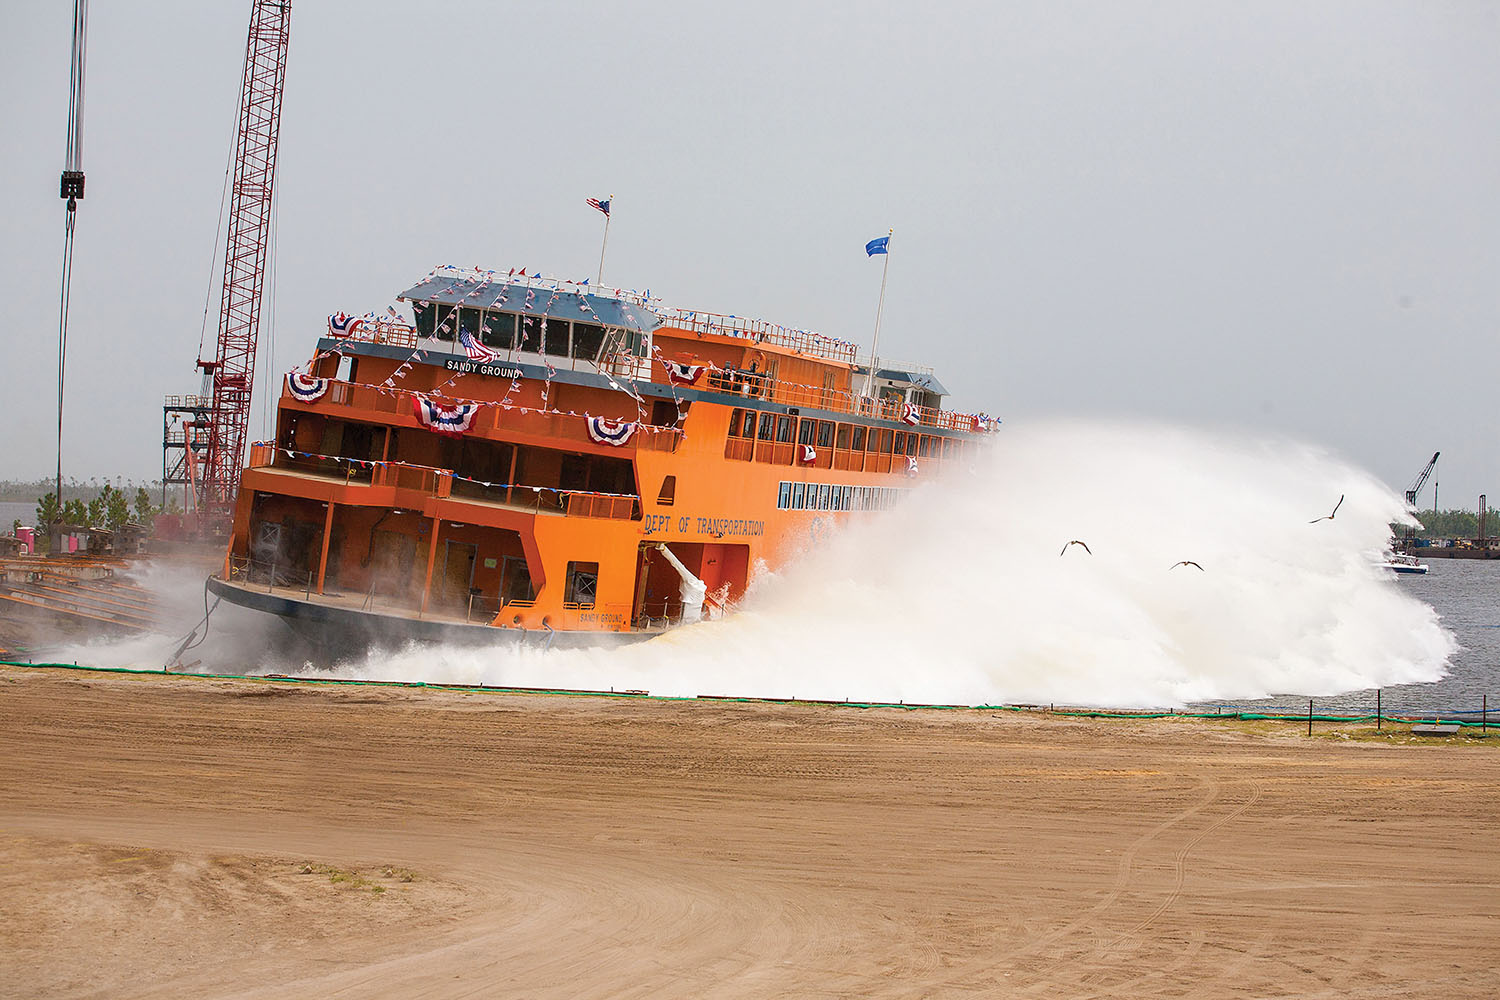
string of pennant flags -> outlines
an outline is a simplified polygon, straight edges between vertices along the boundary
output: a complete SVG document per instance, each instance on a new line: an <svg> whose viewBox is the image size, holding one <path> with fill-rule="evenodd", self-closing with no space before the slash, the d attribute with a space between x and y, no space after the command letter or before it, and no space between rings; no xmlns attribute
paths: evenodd
<svg viewBox="0 0 1500 1000"><path fill-rule="evenodd" d="M509 412L584 419L590 438L596 441L618 447L626 443L637 433L664 433L685 434L677 427L666 427L649 424L643 420L631 421L543 407L539 408L487 400L455 399L451 397L441 401L431 394L410 390L387 390L380 386L366 386L385 395L411 395L414 414L422 424L437 432L457 436L468 432L483 409L493 407ZM335 380L310 376L294 371L285 376L289 391L296 400L311 404L324 396Z"/></svg>
<svg viewBox="0 0 1500 1000"><path fill-rule="evenodd" d="M529 490L535 493L552 493L564 500L573 495L619 499L640 500L636 494L621 494L514 483L497 483L462 475L456 472L409 465L401 462L382 460L366 460L301 451L274 445L270 442L254 442L252 446L270 447L289 458L326 461L361 469L392 468L390 467L411 468L437 473L462 481L497 490Z"/></svg>

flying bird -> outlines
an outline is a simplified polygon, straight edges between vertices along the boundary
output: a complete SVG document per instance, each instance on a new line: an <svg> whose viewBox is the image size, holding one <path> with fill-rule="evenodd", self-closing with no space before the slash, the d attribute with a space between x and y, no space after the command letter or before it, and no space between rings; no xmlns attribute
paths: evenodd
<svg viewBox="0 0 1500 1000"><path fill-rule="evenodd" d="M1322 520L1333 520L1344 499L1344 495L1341 495L1338 502L1335 506L1333 510L1329 515L1312 520L1308 523L1317 523Z"/></svg>
<svg viewBox="0 0 1500 1000"><path fill-rule="evenodd" d="M1172 565L1169 569L1174 569L1180 566L1191 566L1203 571L1203 567L1195 561L1189 560L1183 560Z"/></svg>
<svg viewBox="0 0 1500 1000"><path fill-rule="evenodd" d="M1087 544L1079 540L1069 540L1063 547L1059 554L1060 557L1066 553L1069 547L1076 545L1084 548L1085 552L1091 555L1092 554Z"/></svg>

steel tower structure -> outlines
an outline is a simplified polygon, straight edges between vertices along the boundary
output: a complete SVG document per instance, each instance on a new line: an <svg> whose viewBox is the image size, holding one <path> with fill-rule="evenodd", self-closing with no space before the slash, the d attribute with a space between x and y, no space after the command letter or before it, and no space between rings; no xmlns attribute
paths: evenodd
<svg viewBox="0 0 1500 1000"><path fill-rule="evenodd" d="M216 358L197 362L212 386L207 445L199 487L199 509L207 519L204 528L224 524L232 513L241 475L251 403L261 304L271 220L279 125L288 48L291 0L253 0L244 68L233 171Z"/></svg>

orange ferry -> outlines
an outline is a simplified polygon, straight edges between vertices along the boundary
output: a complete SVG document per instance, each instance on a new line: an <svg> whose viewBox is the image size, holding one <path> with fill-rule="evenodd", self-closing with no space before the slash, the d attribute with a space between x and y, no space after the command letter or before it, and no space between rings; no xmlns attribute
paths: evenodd
<svg viewBox="0 0 1500 1000"><path fill-rule="evenodd" d="M226 562L209 587L230 602L273 613L316 639L511 638L558 646L648 636L733 606L759 571L782 564L848 512L885 509L916 483L973 449L995 421L941 409L944 389L928 368L858 364L854 343L733 315L666 309L653 297L548 278L444 267L400 295L415 317L335 315L306 372L287 375L278 404L275 441L254 443L243 475Z"/></svg>

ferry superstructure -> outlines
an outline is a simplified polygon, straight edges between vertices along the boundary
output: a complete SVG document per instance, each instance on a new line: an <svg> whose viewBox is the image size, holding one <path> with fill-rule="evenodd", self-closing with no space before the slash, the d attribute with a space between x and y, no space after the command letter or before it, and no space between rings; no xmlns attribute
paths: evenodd
<svg viewBox="0 0 1500 1000"><path fill-rule="evenodd" d="M910 487L967 454L996 424L987 417L943 410L944 389L930 370L898 364L860 365L854 343L734 315L671 309L639 293L533 276L443 267L400 295L413 315L333 316L306 371L287 376L278 402L275 439L251 445L224 566L209 586L229 601L279 615L314 636L356 630L374 637L512 638L563 645L648 636L734 605L760 567L779 566L848 513L886 508Z"/></svg>

